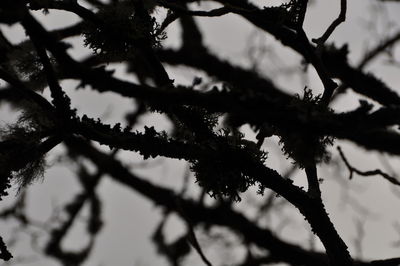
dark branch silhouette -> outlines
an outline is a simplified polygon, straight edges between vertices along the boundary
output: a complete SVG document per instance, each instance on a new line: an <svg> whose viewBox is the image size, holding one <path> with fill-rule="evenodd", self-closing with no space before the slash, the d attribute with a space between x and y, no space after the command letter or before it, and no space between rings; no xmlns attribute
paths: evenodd
<svg viewBox="0 0 400 266"><path fill-rule="evenodd" d="M100 181L108 177L139 194L162 209L163 214L151 238L158 251L172 265L180 266L193 249L205 265L216 265L199 239L197 230L202 230L209 236L212 228L222 227L241 239L237 244L246 250L246 255L235 265L260 265L276 263L314 266L399 265L400 259L364 260L350 253L347 245L331 220L324 203L324 191L321 187L321 164L331 165L331 148L337 141L346 140L368 151L400 155L400 97L396 91L374 74L363 71L365 66L381 54L396 46L400 38L398 31L384 40L375 40L377 45L368 51L357 66L350 64L348 45L338 47L328 41L338 26L344 27L349 12L346 0L340 0L340 13L319 38L310 40L304 26L311 3L306 0L291 0L281 5L260 7L248 1L236 0L213 0L218 6L207 10L202 1L128 0L97 1L89 0L83 5L74 0L5 0L0 2L0 25L21 25L27 36L23 42L15 44L0 30L0 38L0 102L9 104L18 110L19 119L13 123L1 126L0 149L0 197L6 197L11 186L16 186L22 195L19 201L0 212L0 219L12 219L26 228L40 224L29 217L25 203L27 187L41 177L46 178L46 155L61 144L67 149L62 154L77 166L76 174L81 190L63 207L64 219L45 232L49 237L40 252L55 259L63 265L80 265L89 260L104 223L101 198L96 190ZM263 34L272 36L283 46L295 52L303 61L302 65L313 67L322 85L322 94L318 95L306 86L303 95L291 93L289 88L281 88L275 77L233 63L209 48L204 37L209 32L199 27L199 19L215 19L225 16L237 16ZM137 174L118 155L121 150L141 155L144 160L160 157L187 161L190 171L186 176L184 188L178 193ZM118 123L111 125L99 116L93 117L74 108L72 93L64 82L70 79L78 81L78 89L91 89L99 93L112 93L131 100L136 109L118 118ZM280 206L291 206L305 219L309 229L322 243L324 251L317 251L288 241L272 228L260 224L267 215L278 215ZM89 242L78 250L68 250L62 245L85 206L89 207L85 234L89 235ZM45 13L60 11L74 14L79 20L60 29L48 30L33 14L36 10ZM265 141L277 137L283 155L295 165L283 175L267 164L267 156L277 155L266 152ZM253 187L257 188L259 204L255 206L257 214L251 217L235 207L235 202L240 201L244 193ZM362 96L358 105L345 112L337 112L332 103L348 88ZM394 185L400 185L397 179L380 170L362 171L352 166L339 146L339 153L352 178L353 174L364 176L379 175ZM166 222L170 214L178 215L185 226L185 231L171 242L165 235ZM178 84L168 67L187 67L199 74L190 85ZM85 46L93 53L81 58L70 55L69 37L81 37ZM166 30L180 23L180 48L163 47ZM158 112L172 125L170 130L160 130L140 118ZM120 78L107 67L111 64L117 64L136 77L135 81ZM7 247L7 239L0 237L0 260L12 260L12 248ZM302 170L306 176L307 188L300 187L292 180ZM192 195L188 185L192 175L201 190L200 196ZM354 242L361 255L361 235L368 234L359 227L360 238ZM167 10L161 22L155 10ZM256 138L248 137L244 124ZM112 152L105 152L98 145L107 146ZM214 200L212 204L206 203L206 194ZM96 170L92 171L86 166L89 161ZM51 95L47 98L42 94L48 90ZM255 246L262 254L253 251Z"/></svg>

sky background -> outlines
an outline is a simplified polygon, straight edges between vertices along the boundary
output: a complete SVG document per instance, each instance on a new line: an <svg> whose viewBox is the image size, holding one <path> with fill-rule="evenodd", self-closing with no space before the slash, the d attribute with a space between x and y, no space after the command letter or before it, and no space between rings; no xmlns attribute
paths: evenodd
<svg viewBox="0 0 400 266"><path fill-rule="evenodd" d="M334 167L320 166L320 174L324 179L322 186L325 203L332 220L353 254L357 252L352 243L358 234L356 224L361 221L366 233L362 243L362 258L380 259L400 255L400 246L392 246L400 237L400 231L396 231L394 224L400 223L400 216L398 209L400 198L394 195L392 186L378 177L365 178L356 176L350 183L347 179L348 171ZM110 265L128 266L135 265L167 265L165 260L158 256L149 238L159 221L161 210L140 196L106 178L102 180L97 190L103 201L105 225L98 238L92 255L85 266ZM247 67L253 66L252 58L259 59L257 69L265 76L274 78L274 82L287 91L301 94L304 86L311 88L315 94L322 93L322 86L312 67L306 74L301 74L301 58L288 48L283 47L272 37L257 30L235 14L216 18L196 18L204 35L205 43L221 58L227 58L232 62ZM347 20L333 33L328 42L334 41L336 47L348 42L350 62L357 64L366 50L377 42L377 38L389 35L400 28L400 4L380 4L376 1L353 0L348 3ZM61 207L81 190L71 171L74 167L73 163L59 164L56 157L64 150L60 145L48 157L49 168L43 180L29 187L29 214L34 220L47 221L56 207ZM110 93L98 94L88 89L75 91L77 82L68 80L61 83L71 98L73 107L78 109L79 114L86 114L112 124L119 122L126 112L134 109L132 102ZM187 170L187 164L178 160L154 159L147 167L140 166L140 156L122 151L118 157L131 166L134 172L159 184L178 189L182 186L182 178ZM313 0L305 19L305 30L310 38L319 37L339 13L340 1ZM365 151L346 142L338 141L332 149L333 161L339 158L335 146L340 144L351 164L363 170L370 170L383 166L378 154ZM301 216L293 208L283 207L282 215L296 221L285 226L278 234L296 243L306 243L310 236ZM21 265L58 265L55 261L41 256L31 250L29 235L19 232L16 245L10 247L15 256L25 257ZM366 68L400 93L400 81L399 68L390 67L386 63L383 55ZM61 11L52 11L46 17L40 12L34 13L47 29L55 29L78 21L77 16ZM271 138L262 147L270 153L267 164L282 174L291 163L280 154L277 139ZM167 67L167 71L177 83L191 84L194 77L202 74L187 68ZM78 223L63 244L68 248L79 249L85 241L83 223ZM350 92L333 104L334 110L343 111L355 108L361 97ZM169 129L170 125L161 115L153 114L142 118L137 126L152 125L158 130ZM220 253L220 243L211 243L198 232L200 243L205 245L205 253L213 263L217 264L219 260L216 250ZM168 38L163 44L167 47L179 47L179 26L176 22L167 29ZM92 52L83 46L82 38L71 38L67 40L76 47L69 52L77 59ZM19 26L1 26L4 32L16 44L26 36ZM182 232L183 224L173 216L167 223L168 236L171 240ZM4 124L13 121L16 116L15 111L3 104L0 108L0 121ZM258 198L252 189L236 207L246 209L252 216L248 203ZM0 232L7 239L16 227L15 223L0 221ZM129 80L136 78L126 74L123 67L112 64L107 67L116 69L116 76ZM203 265L194 252L186 261L186 265ZM396 171L400 169L399 159L383 155ZM190 5L194 9L211 9L219 6L211 2L200 6L196 4ZM304 175L297 170L295 182L300 185L305 185ZM9 204L15 199L15 190L1 204L0 208ZM249 48L252 44L255 48L265 47L265 52L249 54ZM267 227L276 228L281 225L280 221L272 217ZM277 4L281 1L268 1L256 1L260 6ZM248 138L253 140L254 136L248 129L242 128ZM159 18L165 17L165 10L161 9L156 13ZM237 257L244 251L234 248ZM398 60L400 55L398 48L394 55ZM196 184L191 184L192 190L196 193ZM352 204L346 203L350 197ZM43 244L44 237L38 244ZM48 90L43 93L48 96Z"/></svg>

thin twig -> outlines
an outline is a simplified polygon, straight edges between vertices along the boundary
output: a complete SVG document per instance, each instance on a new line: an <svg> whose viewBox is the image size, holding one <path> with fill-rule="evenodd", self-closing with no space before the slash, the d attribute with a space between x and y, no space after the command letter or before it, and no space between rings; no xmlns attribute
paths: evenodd
<svg viewBox="0 0 400 266"><path fill-rule="evenodd" d="M346 17L347 7L347 1L345 0L341 0L341 8L339 16L335 19L327 29L323 35L317 39L313 39L311 40L319 46L317 47L322 47L322 46L330 36L333 32L341 23L345 21Z"/></svg>
<svg viewBox="0 0 400 266"><path fill-rule="evenodd" d="M164 7L174 11L174 12L181 13L188 15L196 16L211 17L216 17L224 15L229 13L233 11L232 8L226 7L224 7L213 9L209 11L197 11L189 10L179 5L167 2L168 1L158 1L160 5Z"/></svg>
<svg viewBox="0 0 400 266"><path fill-rule="evenodd" d="M400 182L395 178L384 172L379 169L367 171L363 171L359 170L352 166L350 164L346 158L340 146L337 147L337 148L341 157L346 165L350 172L349 179L352 179L354 173L355 173L362 176L368 176L379 175L383 177L384 179L388 180L392 184L400 186Z"/></svg>
<svg viewBox="0 0 400 266"><path fill-rule="evenodd" d="M171 11L170 13L169 11L166 17L157 31L157 35L161 34L170 24L177 20L180 16L178 13Z"/></svg>

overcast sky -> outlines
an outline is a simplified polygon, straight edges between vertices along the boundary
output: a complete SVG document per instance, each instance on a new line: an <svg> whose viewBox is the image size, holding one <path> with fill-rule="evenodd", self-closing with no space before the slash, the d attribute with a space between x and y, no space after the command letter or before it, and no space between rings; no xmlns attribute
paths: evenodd
<svg viewBox="0 0 400 266"><path fill-rule="evenodd" d="M348 172L322 168L321 173L325 180L322 186L326 204L332 219L351 251L355 252L352 241L356 236L355 220L363 219L366 233L363 245L363 256L376 259L400 255L399 248L390 245L400 239L400 232L394 231L393 224L400 221L398 209L400 199L395 197L391 190L390 185L376 177L365 178L356 177L350 182L345 181ZM149 237L159 221L160 210L146 200L105 178L98 189L104 203L104 215L106 223L97 241L93 254L85 265L116 265L120 266L143 265L166 265L165 261L157 256ZM259 54L260 62L258 67L266 77L276 77L274 81L286 90L295 93L301 93L305 85L311 88L315 93L322 92L322 87L312 68L307 75L299 75L300 58L289 49L281 46L274 38L256 30L252 26L236 15L228 15L223 17L197 19L204 34L206 44L221 57L229 58L233 62L246 66L252 65L247 52L250 45L255 43L268 46L267 53ZM400 28L400 4L386 4L386 10L374 0L353 0L348 3L347 21L338 28L330 38L338 46L349 42L350 62L357 63L367 48L376 44L376 36L384 36ZM53 165L48 170L43 181L29 187L29 197L30 215L38 220L43 221L49 217L55 206L61 206L80 191L70 169L71 165L59 165L53 160L64 148L58 147L49 157L49 163ZM110 93L99 95L90 90L73 90L77 83L73 81L66 81L61 84L71 97L73 106L77 108L80 114L85 113L92 117L100 117L109 123L124 122L119 120L125 112L133 109L132 102ZM308 11L305 23L305 30L310 38L319 37L339 12L340 1L315 0ZM187 165L179 161L157 159L150 168L140 169L135 168L135 172L156 182L173 187L180 187ZM374 169L382 166L376 153L368 153L347 143L340 143L352 164L364 170ZM46 16L39 12L34 13L48 29L54 29L78 21L76 16L60 11L52 11ZM383 57L366 68L382 78L392 89L399 89L400 81L399 69L382 67ZM302 220L296 210L284 210L295 219L299 219L299 224L288 225L282 232L284 236L295 241L306 241L308 236L305 230L301 230ZM33 255L40 260L25 265L57 265L53 260L46 260L29 250L29 238L22 234L18 244L11 249L15 255ZM282 172L291 164L275 153L280 152L275 140L265 142L264 148L271 152L268 161L269 166ZM190 84L194 76L199 74L189 69L167 67L167 71L177 83ZM359 96L350 93L333 105L338 110L348 110L357 106ZM168 129L169 123L159 115L153 115L141 120L141 125L152 124L158 129ZM75 248L81 246L83 228L76 226L64 245ZM168 28L168 38L163 45L175 47L179 46L179 26L175 24ZM1 27L9 38L16 43L25 37L21 27ZM343 205L343 200L349 194L372 213L367 216L348 205ZM70 52L76 58L91 52L82 46L82 39L74 38L68 41L79 47ZM175 218L168 223L172 236L182 231L182 224ZM124 68L110 64L110 68L116 68L116 76L131 80L135 78L124 74ZM2 122L10 121L10 109L6 106L2 106L0 116ZM122 152L120 156L124 161L139 161L140 157L134 154ZM0 234L8 236L3 228L12 228L16 225L0 222ZM187 265L202 265L195 253L189 259ZM399 159L389 159L395 170L399 170ZM299 185L304 183L303 175L298 172L295 180ZM208 3L203 6L192 5L193 9L198 8L214 8L214 4ZM217 262L210 247L204 250L210 256L210 260ZM256 1L261 5L275 4L280 1ZM14 197L12 193L1 205L12 201ZM391 19L397 24L391 30L388 24ZM166 13L160 9L157 14L161 17ZM246 200L239 203L239 207L245 206ZM337 152L333 148L333 158L337 157ZM368 21L376 21L375 25L369 25ZM283 71L293 69L291 75ZM247 138L255 137L248 133ZM399 60L399 48L396 55Z"/></svg>

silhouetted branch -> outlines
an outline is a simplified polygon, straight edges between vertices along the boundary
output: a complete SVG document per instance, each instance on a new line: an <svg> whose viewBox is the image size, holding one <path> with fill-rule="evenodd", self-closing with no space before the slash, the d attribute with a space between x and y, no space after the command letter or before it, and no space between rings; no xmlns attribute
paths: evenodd
<svg viewBox="0 0 400 266"><path fill-rule="evenodd" d="M178 4L170 3L166 1L158 0L159 3L163 6L170 9L177 13L194 16L211 17L216 17L228 14L233 11L232 10L232 9L228 7L223 7L215 9L208 11L198 11L190 10L179 5Z"/></svg>
<svg viewBox="0 0 400 266"><path fill-rule="evenodd" d="M368 265L375 266L398 266L400 263L400 258L391 258L393 259L378 260L370 261L372 262Z"/></svg>
<svg viewBox="0 0 400 266"><path fill-rule="evenodd" d="M50 1L43 4L37 1L35 1L29 5L29 9L33 10L46 9L54 9L66 11L71 12L79 16L83 19L86 19L92 21L99 21L95 13L78 4L78 2L76 1Z"/></svg>
<svg viewBox="0 0 400 266"><path fill-rule="evenodd" d="M13 257L11 253L8 250L2 238L0 236L0 259L7 261L9 260Z"/></svg>
<svg viewBox="0 0 400 266"><path fill-rule="evenodd" d="M165 210L165 216L157 228L153 238L159 250L174 265L178 265L183 257L189 253L188 239L206 265L211 265L197 240L193 229L202 224L206 229L220 225L241 236L249 251L246 263L252 265L283 262L293 265L320 266L391 265L398 262L397 258L373 262L353 261L346 245L331 221L322 199L317 169L318 164L329 159L328 146L332 145L335 138L347 140L368 150L400 155L400 134L391 127L400 125L400 98L397 92L371 74L364 73L361 69L370 60L400 39L396 34L370 51L357 68L349 64L346 45L341 48L323 45L338 26L346 19L347 1L341 0L340 14L331 24L315 45L311 43L303 27L308 0L293 0L279 6L259 7L249 1L235 0L215 0L224 7L205 11L187 8L194 0L166 1L87 1L99 9L94 11L82 6L75 0L65 1L5 0L0 2L0 23L22 25L30 39L16 46L0 33L0 78L8 83L0 92L0 100L24 107L19 123L5 128L0 140L0 195L5 195L12 177L23 186L30 183L44 170L44 155L63 141L70 151L67 156L76 160L87 158L98 168L94 177L84 168L78 173L84 191L65 207L67 218L51 231L45 252L65 265L79 265L88 257L101 226L101 201L94 191L101 176L109 175L115 180L139 193ZM315 95L306 88L303 97L285 92L272 81L275 77L266 78L250 69L240 67L213 54L208 48L194 17L218 17L229 13L239 16L265 33L269 33L285 46L298 53L306 64L312 64L324 88L322 96ZM261 195L266 188L271 190L270 196L259 208L259 212L274 210L274 195L280 196L300 212L325 248L325 253L308 250L280 239L271 231L256 224L261 215L251 220L233 208L232 200L240 200L242 193L256 185ZM159 156L187 161L203 192L198 201L186 199L183 191L179 193L137 177L114 156L119 149L139 153L145 160ZM118 123L112 126L85 114L78 117L61 85L61 80L76 79L81 89L88 85L98 92L112 92L137 103L137 112L129 117L131 124L124 128ZM272 136L277 137L284 154L307 174L308 192L268 166L262 141ZM76 252L65 251L61 244L85 203L90 204L87 232L91 236L88 245ZM335 78L355 91L383 105L375 111L372 104L362 100L354 110L338 113L328 107L337 86ZM59 30L48 31L30 12L39 9L48 12L54 9L66 11L78 15L83 22ZM200 84L197 77L190 86L181 86L171 79L163 64L186 66L202 71L215 80L215 86ZM159 112L173 123L171 131L158 131L146 123L141 131L131 131L139 115ZM179 50L161 49L162 30L180 17L182 45ZM166 243L163 230L167 214L175 212L187 225L187 231L171 243ZM63 42L64 37L83 35L84 44L94 51L94 55L84 60L72 58L68 50L71 46ZM379 175L396 185L400 185L400 181L379 170L362 172L351 165L339 147L339 152L352 177L353 173L365 176ZM106 65L117 62L127 67L127 73L136 75L138 82L129 81L106 69ZM169 12L161 27L151 15L157 6L165 7ZM33 223L21 210L6 209L3 215L18 217L23 224ZM247 125L257 136L257 143L244 137L241 125ZM115 150L110 155L93 147L90 140ZM258 257L251 254L249 244L269 252ZM48 84L53 100L50 104L38 91L46 89ZM0 238L0 258L11 257ZM205 192L216 199L217 205L204 204Z"/></svg>
<svg viewBox="0 0 400 266"><path fill-rule="evenodd" d="M322 202L318 199L309 199L302 190L292 185L292 183L283 179L274 171L258 164L254 164L242 157L242 162L249 165L243 169L251 169L249 174L252 176L257 177L257 181L263 185L279 193L300 210L309 222L314 232L318 235L325 246L329 257L336 262L335 257L340 256L339 261L347 262L348 258L347 248L344 242L340 238L328 217ZM158 195L159 198L162 195Z"/></svg>
<svg viewBox="0 0 400 266"><path fill-rule="evenodd" d="M362 171L350 165L341 148L338 146L337 148L342 159L345 164L350 172L349 180L353 178L353 173L355 173L362 176L368 176L379 175L383 177L384 179L388 180L392 184L400 186L400 181L399 181L395 178L383 172L379 169L368 171Z"/></svg>
<svg viewBox="0 0 400 266"><path fill-rule="evenodd" d="M341 0L341 4L339 16L333 21L321 37L311 40L319 46L322 46L327 40L333 32L340 24L344 22L346 18L347 6L347 0Z"/></svg>
<svg viewBox="0 0 400 266"><path fill-rule="evenodd" d="M249 241L267 249L276 254L278 260L296 263L303 262L309 265L327 265L327 257L321 253L305 251L298 246L287 243L279 239L271 232L266 229L262 229L258 227L249 220L237 212L223 207L206 207L200 204L187 199L179 198L179 208L177 205L177 195L170 190L154 185L147 181L136 176L128 171L117 161L89 146L77 139L69 139L67 142L68 147L78 152L91 160L103 171L110 174L113 179L131 188L150 199L158 205L165 208L179 213L180 208L184 211L184 215L188 217L194 225L203 223L209 225L213 224L227 226L241 235Z"/></svg>
<svg viewBox="0 0 400 266"><path fill-rule="evenodd" d="M1 68L0 69L0 79L2 79L8 83L13 86L13 90L18 90L14 93L21 95L24 98L34 102L35 103L42 108L43 108L44 112L46 115L51 116L54 112L55 110L53 106L42 96L28 88L20 81L19 80L8 73ZM11 95L14 92L10 92Z"/></svg>
<svg viewBox="0 0 400 266"><path fill-rule="evenodd" d="M306 166L305 169L306 174L308 183L308 192L311 196L316 197L321 197L321 193L319 185L319 178L318 178L316 165L314 162L314 164Z"/></svg>

